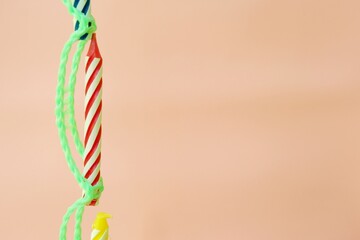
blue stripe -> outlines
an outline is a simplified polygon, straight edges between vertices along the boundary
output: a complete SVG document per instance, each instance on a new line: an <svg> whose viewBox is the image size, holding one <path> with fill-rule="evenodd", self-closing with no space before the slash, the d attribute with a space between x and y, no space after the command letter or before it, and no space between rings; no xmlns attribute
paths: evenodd
<svg viewBox="0 0 360 240"><path fill-rule="evenodd" d="M82 13L85 14L88 12L90 5L90 0L88 0L85 5L83 9L82 8Z"/></svg>
<svg viewBox="0 0 360 240"><path fill-rule="evenodd" d="M79 28L79 26L80 24L78 20L75 25L75 30L78 30Z"/></svg>
<svg viewBox="0 0 360 240"><path fill-rule="evenodd" d="M80 0L75 0L74 2L74 6L76 9L78 5L80 1Z"/></svg>

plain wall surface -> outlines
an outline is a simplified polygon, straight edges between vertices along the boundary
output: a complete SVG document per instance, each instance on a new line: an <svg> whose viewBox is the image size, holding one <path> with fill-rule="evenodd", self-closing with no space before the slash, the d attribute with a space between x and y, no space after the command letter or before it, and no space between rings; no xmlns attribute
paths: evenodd
<svg viewBox="0 0 360 240"><path fill-rule="evenodd" d="M92 9L98 25L97 37L104 60L102 175L105 183L105 189L99 206L85 210L82 239L89 239L92 222L97 211L106 211L114 216L110 223L112 240L360 240L360 43L360 2L356 0L239 0L127 1L93 0ZM0 227L2 239L57 239L62 216L69 205L82 195L67 166L60 146L55 123L55 92L60 52L72 30L73 20L60 0L16 1L0 0L0 135L1 169ZM83 68L80 68L76 95L76 108L80 131L83 123ZM75 155L80 167L82 160Z"/></svg>

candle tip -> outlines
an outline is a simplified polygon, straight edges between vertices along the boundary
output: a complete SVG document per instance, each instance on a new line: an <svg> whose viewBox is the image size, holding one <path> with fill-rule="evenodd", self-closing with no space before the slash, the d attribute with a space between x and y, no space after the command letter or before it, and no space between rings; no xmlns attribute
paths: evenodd
<svg viewBox="0 0 360 240"><path fill-rule="evenodd" d="M101 58L101 56L98 46L96 37L96 33L93 33L92 36L89 48L87 55L89 57L93 55L97 58Z"/></svg>

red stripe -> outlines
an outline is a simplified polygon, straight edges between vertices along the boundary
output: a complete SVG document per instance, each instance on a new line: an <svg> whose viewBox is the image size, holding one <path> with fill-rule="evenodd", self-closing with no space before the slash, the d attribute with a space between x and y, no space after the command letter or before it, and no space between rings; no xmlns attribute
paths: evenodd
<svg viewBox="0 0 360 240"><path fill-rule="evenodd" d="M97 57L101 58L101 56L98 46L95 32L92 36L92 37L89 48L87 55L88 56L93 55Z"/></svg>
<svg viewBox="0 0 360 240"><path fill-rule="evenodd" d="M85 71L87 72L89 67L91 64L91 63L95 57L94 55L90 55L92 56L88 56L88 59L86 63Z"/></svg>
<svg viewBox="0 0 360 240"><path fill-rule="evenodd" d="M93 154L95 150L98 146L100 142L101 136L101 126L98 133L98 134L92 147L91 148L91 149L88 154L87 154L85 158L84 164L85 166Z"/></svg>
<svg viewBox="0 0 360 240"><path fill-rule="evenodd" d="M98 182L100 178L100 170L97 176L96 176L92 184L92 186L96 185Z"/></svg>
<svg viewBox="0 0 360 240"><path fill-rule="evenodd" d="M98 64L91 75L87 81L85 91L86 94L88 90L94 80L98 74L102 66L102 60L101 58ZM88 71L87 69L86 72Z"/></svg>
<svg viewBox="0 0 360 240"><path fill-rule="evenodd" d="M102 107L102 101L101 101L95 113L95 114L90 123L88 129L86 129L85 141L85 145L86 147L87 143L92 131L93 131L94 126L98 119L100 115Z"/></svg>
<svg viewBox="0 0 360 240"><path fill-rule="evenodd" d="M99 170L99 172L95 179L94 179L93 183L90 184L93 186L95 185L99 182L100 178L100 174L101 176L100 172ZM92 206L95 206L97 202L97 199L96 199L92 200L92 202L88 205Z"/></svg>
<svg viewBox="0 0 360 240"><path fill-rule="evenodd" d="M85 118L87 118L88 113L91 108L93 103L98 95L102 87L102 79L101 79L93 94L89 100L86 107L85 112Z"/></svg>
<svg viewBox="0 0 360 240"><path fill-rule="evenodd" d="M85 177L87 180L90 176L94 171L100 162L101 157L101 153L99 153L99 155L93 164L87 172L86 172Z"/></svg>

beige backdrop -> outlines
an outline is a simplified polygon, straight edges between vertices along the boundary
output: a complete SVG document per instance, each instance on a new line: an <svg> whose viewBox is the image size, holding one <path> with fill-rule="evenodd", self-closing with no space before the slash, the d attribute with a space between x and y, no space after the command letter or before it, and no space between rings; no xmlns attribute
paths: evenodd
<svg viewBox="0 0 360 240"><path fill-rule="evenodd" d="M93 11L98 23L98 39L105 62L104 79L103 174L106 187L100 206L86 211L84 219L84 239L89 239L90 227L97 211L107 211L115 216L111 221L111 236L115 240L360 240L360 67L360 2L356 0L185 0L181 1L137 0L127 1L93 0ZM13 1L0 0L1 53L0 64L0 131L1 169L0 227L2 239L57 239L60 222L67 206L80 196L81 192L66 165L60 146L55 125L54 102L60 51L72 30L72 20L59 0ZM82 126L83 74L79 74L80 79L77 91L77 118Z"/></svg>

